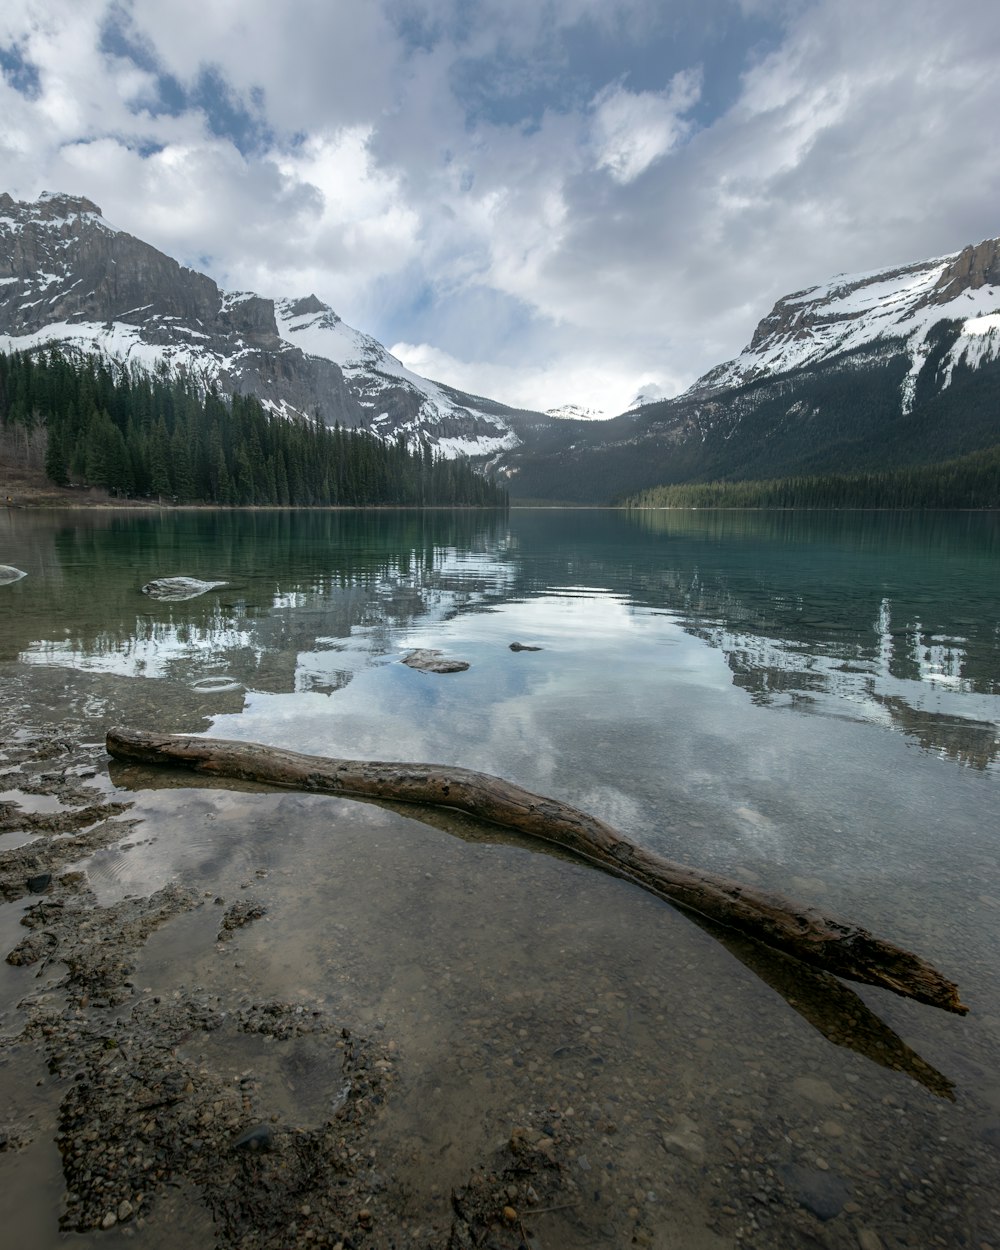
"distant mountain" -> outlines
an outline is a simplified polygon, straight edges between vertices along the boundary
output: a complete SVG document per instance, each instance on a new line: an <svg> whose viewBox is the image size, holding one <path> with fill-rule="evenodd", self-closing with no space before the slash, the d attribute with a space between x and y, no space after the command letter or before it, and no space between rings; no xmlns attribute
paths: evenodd
<svg viewBox="0 0 1000 1250"><path fill-rule="evenodd" d="M546 410L545 415L561 420L603 420L607 419L608 414L600 410L585 407L571 402L557 407Z"/></svg>
<svg viewBox="0 0 1000 1250"><path fill-rule="evenodd" d="M947 385L955 365L963 361L974 366L1000 355L1000 239L990 239L954 255L897 268L856 275L840 275L826 283L782 298L759 324L749 346L736 359L711 370L690 389L695 392L741 386L760 378L811 366L860 349L903 351L910 361L900 396L902 408L913 409L917 379L936 347L935 329L943 322L954 322L960 327L936 365L942 384Z"/></svg>
<svg viewBox="0 0 1000 1250"><path fill-rule="evenodd" d="M152 367L162 364L183 369L224 392L254 395L275 414L318 416L322 421L432 445L444 457L492 455L519 442L515 427L547 421L542 414L524 412L447 387L414 374L372 337L352 328L315 296L274 300L249 292L222 292L208 276L184 267L146 243L112 226L93 202L77 196L44 194L35 202L18 202L0 193L0 350L22 350L53 343Z"/></svg>
<svg viewBox="0 0 1000 1250"><path fill-rule="evenodd" d="M514 496L573 501L605 500L657 484L869 470L933 462L1000 443L1000 239L992 239L945 257L860 275L844 276L782 298L760 323L748 347L735 359L713 369L680 396L662 401L640 392L631 411L603 424L575 423L572 429L543 430L496 458Z"/></svg>
<svg viewBox="0 0 1000 1250"><path fill-rule="evenodd" d="M655 383L646 383L634 396L628 407L629 412L630 410L668 398L666 391L659 385Z"/></svg>
<svg viewBox="0 0 1000 1250"><path fill-rule="evenodd" d="M0 193L0 351L58 344L152 367L176 367L225 393L254 395L277 416L299 414L432 447L446 457L468 456L500 473L513 498L602 503L658 484L896 468L959 456L1000 442L1000 240L992 239L945 257L859 275L841 277L779 299L740 356L711 370L680 396L665 400L654 383L643 386L629 411L612 419L570 404L549 413L525 411L421 377L408 369L377 340L349 326L316 296L272 299L249 292L222 292L214 282L106 222L97 206L85 198L48 194L26 203Z"/></svg>

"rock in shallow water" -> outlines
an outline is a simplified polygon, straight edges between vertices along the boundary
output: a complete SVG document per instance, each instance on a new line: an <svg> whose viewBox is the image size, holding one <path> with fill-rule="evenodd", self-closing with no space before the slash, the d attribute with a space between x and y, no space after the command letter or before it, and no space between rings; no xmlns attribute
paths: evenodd
<svg viewBox="0 0 1000 1250"><path fill-rule="evenodd" d="M437 673L449 673L467 670L470 666L468 662L455 659L441 658L443 653L439 650L431 649L416 649L403 658L402 662L406 665L421 671Z"/></svg>
<svg viewBox="0 0 1000 1250"><path fill-rule="evenodd" d="M270 1125L262 1123L248 1129L233 1142L233 1148L239 1150L245 1150L257 1152L270 1152L274 1145L274 1134Z"/></svg>
<svg viewBox="0 0 1000 1250"><path fill-rule="evenodd" d="M778 1168L778 1172L787 1189L799 1203L825 1222L839 1214L850 1195L850 1190L846 1183L834 1173L808 1167L798 1164L788 1164Z"/></svg>
<svg viewBox="0 0 1000 1250"><path fill-rule="evenodd" d="M195 578L183 576L174 576L151 580L142 587L142 593L156 599L175 602L191 599L214 589L227 585L226 581L205 581Z"/></svg>

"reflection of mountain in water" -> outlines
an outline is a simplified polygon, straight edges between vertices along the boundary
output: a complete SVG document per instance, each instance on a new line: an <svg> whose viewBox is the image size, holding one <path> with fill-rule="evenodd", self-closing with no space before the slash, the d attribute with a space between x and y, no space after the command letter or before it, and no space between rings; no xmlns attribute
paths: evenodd
<svg viewBox="0 0 1000 1250"><path fill-rule="evenodd" d="M421 619L446 618L471 603L502 592L508 579L496 556L503 542L502 517L487 513L198 513L143 517L109 515L62 518L39 543L38 518L32 518L32 547L38 567L3 632L3 658L131 677L162 678L193 684L225 676L244 686L273 692L297 690L334 691L347 683L355 671L394 651L394 634ZM140 586L151 577L181 573L226 581L225 586L183 603L158 602L140 594Z"/></svg>
<svg viewBox="0 0 1000 1250"><path fill-rule="evenodd" d="M973 767L985 768L1000 757L1000 733L996 722L1000 649L993 572L998 551L998 530L992 518L957 516L747 513L691 513L660 511L631 514L631 519L668 542L671 564L659 580L687 629L724 653L735 683L759 705L794 705L798 710L854 715L904 732L923 747Z"/></svg>
<svg viewBox="0 0 1000 1250"><path fill-rule="evenodd" d="M883 696L875 694L875 698L886 708L896 727L918 742L923 749L937 753L974 768L983 769L1000 759L1000 736L996 722L973 720L910 707L905 701L893 696Z"/></svg>
<svg viewBox="0 0 1000 1250"><path fill-rule="evenodd" d="M570 586L616 597L635 611L660 613L725 656L735 684L757 704L859 719L903 732L923 748L981 769L1000 759L1000 641L995 574L1000 547L1000 522L982 515L653 512L423 512L207 512L0 516L3 550L29 575L0 594L0 658L187 684L230 679L237 690L336 692L356 673L399 652L402 634L414 627L517 600L566 597ZM182 574L228 584L197 599L171 604L148 599L139 589L151 577Z"/></svg>

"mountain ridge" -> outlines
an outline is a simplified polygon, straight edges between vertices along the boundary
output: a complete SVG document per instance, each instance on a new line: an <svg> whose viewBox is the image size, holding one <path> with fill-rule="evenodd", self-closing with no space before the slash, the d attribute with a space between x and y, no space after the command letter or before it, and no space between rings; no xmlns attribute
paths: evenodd
<svg viewBox="0 0 1000 1250"><path fill-rule="evenodd" d="M179 368L225 393L255 395L272 415L306 417L432 448L443 457L466 456L501 477L515 498L597 503L663 483L856 471L924 462L972 452L1000 439L1000 239L990 239L932 259L833 278L778 299L740 354L708 371L681 395L665 399L648 385L628 412L601 420L585 407L570 404L546 413L522 410L413 373L372 336L351 327L316 295L281 298L221 290L213 280L110 224L92 200L53 193L25 203L0 193L0 349L17 350L56 344L155 367Z"/></svg>
<svg viewBox="0 0 1000 1250"><path fill-rule="evenodd" d="M328 425L338 424L434 446L440 456L484 456L517 442L512 429L521 412L491 399L478 407L479 398L415 375L373 337L353 329L315 295L274 299L246 291L225 292L211 279L108 223L93 200L46 192L35 201L18 202L5 192L0 195L0 346L13 351L57 344L155 368L161 365L183 369L226 392L253 395L276 415L317 417Z"/></svg>
<svg viewBox="0 0 1000 1250"><path fill-rule="evenodd" d="M967 454L1000 442L1000 239L989 239L939 258L857 274L845 274L778 299L740 355L708 371L679 396L653 400L592 428L579 422L558 447L549 431L496 458L496 469L506 476L512 497L548 497L565 502L615 498L671 483L756 479L894 468Z"/></svg>

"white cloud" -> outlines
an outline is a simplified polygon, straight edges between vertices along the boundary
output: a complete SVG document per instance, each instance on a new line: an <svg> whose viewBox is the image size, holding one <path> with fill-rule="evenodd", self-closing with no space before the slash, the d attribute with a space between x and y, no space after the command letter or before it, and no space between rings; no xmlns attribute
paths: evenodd
<svg viewBox="0 0 1000 1250"><path fill-rule="evenodd" d="M992 0L967 0L961 7L911 0L903 23L894 9L865 0L713 0L667 6L653 0L483 0L471 25L457 0L299 0L280 21L265 0L207 4L201 0L8 0L0 9L0 48L14 46L39 75L37 99L0 80L0 161L6 190L25 198L45 189L85 193L102 205L109 219L190 264L203 265L223 284L277 294L315 292L359 328L400 344L412 366L502 400L546 407L570 401L601 408L624 406L646 380L672 391L739 350L776 297L833 274L941 254L999 231L1000 167L991 157L992 119L1000 114L1000 10ZM259 121L258 143L241 151L192 95L211 66L234 108ZM140 62L101 50L102 29L111 14L144 52ZM723 57L717 34L744 20L767 24L767 36ZM164 73L190 94L162 113ZM605 47L633 49L634 66L606 63ZM678 51L682 18L700 36Z"/></svg>
<svg viewBox="0 0 1000 1250"><path fill-rule="evenodd" d="M640 375L641 363L638 357L611 359L594 353L583 344L566 347L547 362L528 359L518 364L499 364L492 361L459 359L431 345L398 342L389 350L409 368L422 375L472 393L500 398L509 405L544 412L571 402L611 417L627 409L637 393L636 379L647 381ZM640 388L648 392L655 389L660 396L666 393L662 388L648 383ZM668 393L676 392L678 382L674 379Z"/></svg>
<svg viewBox="0 0 1000 1250"><path fill-rule="evenodd" d="M691 123L682 118L697 102L701 91L701 70L687 69L674 75L665 91L632 93L619 83L607 86L594 98L592 131L597 167L607 169L612 177L621 184L630 183L654 163L677 147L691 131Z"/></svg>

